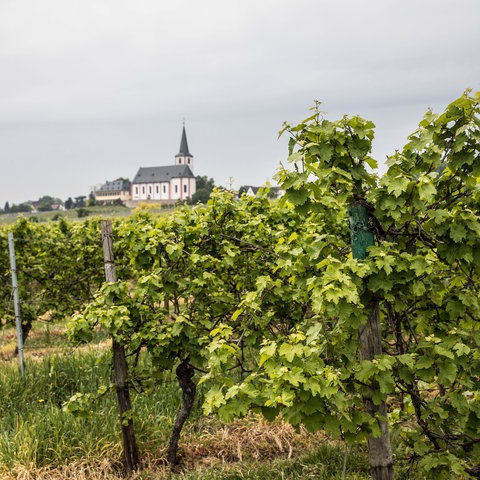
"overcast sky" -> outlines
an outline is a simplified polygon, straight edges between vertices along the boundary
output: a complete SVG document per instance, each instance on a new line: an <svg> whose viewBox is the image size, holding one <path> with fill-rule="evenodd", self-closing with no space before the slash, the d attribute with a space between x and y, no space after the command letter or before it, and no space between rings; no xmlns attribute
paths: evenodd
<svg viewBox="0 0 480 480"><path fill-rule="evenodd" d="M380 162L403 145L429 106L439 112L467 88L480 90L480 0L329 0L41 0L0 0L0 207L49 195L64 199L89 193L91 187L122 176L133 179L139 167L172 164L180 145L182 123L185 118L189 148L194 157L194 174L212 176L218 186L260 185L271 179L287 152L285 139L277 138L284 121L297 122L308 116L314 99L321 100L329 119L358 114L372 120L377 125L374 155Z"/></svg>

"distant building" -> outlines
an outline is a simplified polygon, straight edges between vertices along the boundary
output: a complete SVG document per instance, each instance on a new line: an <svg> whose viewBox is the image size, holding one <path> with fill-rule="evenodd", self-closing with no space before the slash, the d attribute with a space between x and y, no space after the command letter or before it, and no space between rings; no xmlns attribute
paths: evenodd
<svg viewBox="0 0 480 480"><path fill-rule="evenodd" d="M248 196L256 196L258 192L258 190L262 187L250 186L246 186L245 185L243 194L244 193Z"/></svg>
<svg viewBox="0 0 480 480"><path fill-rule="evenodd" d="M193 171L193 156L189 152L185 128L185 124L183 127L179 152L175 157L175 161L174 165L153 167L141 167L138 171L131 185L131 199L134 201L149 201L149 200L165 202L190 199L196 190L196 180Z"/></svg>
<svg viewBox="0 0 480 480"><path fill-rule="evenodd" d="M272 198L277 198L281 197L284 193L278 186L267 186L269 187L264 186L260 187L256 186L252 186L246 185L241 188L241 194L244 194L243 193L248 196L257 196L258 193L260 189L264 189L268 188L269 192L269 197Z"/></svg>
<svg viewBox="0 0 480 480"><path fill-rule="evenodd" d="M94 192L95 196L95 202L102 204L109 204L116 203L120 201L123 203L131 199L131 184L130 180L122 178L112 181L108 181L99 188Z"/></svg>

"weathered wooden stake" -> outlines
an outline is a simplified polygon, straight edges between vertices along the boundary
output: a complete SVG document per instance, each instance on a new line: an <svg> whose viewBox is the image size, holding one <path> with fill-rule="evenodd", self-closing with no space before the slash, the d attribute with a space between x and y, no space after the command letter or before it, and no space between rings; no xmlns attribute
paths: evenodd
<svg viewBox="0 0 480 480"><path fill-rule="evenodd" d="M368 440L369 457L372 479L377 480L394 480L394 475L392 454L387 417L387 408L385 403L376 406L372 399L374 389L379 387L373 386L370 392L364 396L364 406L366 411L377 419L380 430L380 436L369 435ZM374 245L374 237L369 212L363 204L354 204L349 207L349 217L352 253L354 258L363 259L367 258L367 247ZM366 326L362 326L358 336L361 360L373 360L375 356L382 353L380 319L378 301L374 299L365 298L365 307L369 312Z"/></svg>
<svg viewBox="0 0 480 480"><path fill-rule="evenodd" d="M16 261L13 233L9 232L8 235L9 252L10 256L10 262L12 281L13 296L17 338L18 354L20 369L22 377L25 375L24 348L23 341L23 335L20 308L20 303L18 289L18 285Z"/></svg>
<svg viewBox="0 0 480 480"><path fill-rule="evenodd" d="M128 370L125 352L123 346L112 338L112 345L115 383L117 395L118 407L122 429L122 438L124 454L124 459L126 474L131 475L138 467L139 459L134 430L131 401L128 384ZM112 226L110 221L105 220L101 222L102 243L103 247L106 281L112 283L116 282L116 270L114 260L112 234Z"/></svg>

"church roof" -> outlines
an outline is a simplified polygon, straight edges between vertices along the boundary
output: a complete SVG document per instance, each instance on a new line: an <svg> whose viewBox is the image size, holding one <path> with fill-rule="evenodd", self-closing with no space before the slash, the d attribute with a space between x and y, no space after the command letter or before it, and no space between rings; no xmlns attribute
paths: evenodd
<svg viewBox="0 0 480 480"><path fill-rule="evenodd" d="M133 180L132 184L147 183L169 182L173 178L196 178L188 165L170 165L172 166L148 167L141 167Z"/></svg>
<svg viewBox="0 0 480 480"><path fill-rule="evenodd" d="M185 126L184 124L182 132L180 148L179 153L175 156L177 157L182 156L186 156L193 157L190 153L188 147L188 145L186 135Z"/></svg>

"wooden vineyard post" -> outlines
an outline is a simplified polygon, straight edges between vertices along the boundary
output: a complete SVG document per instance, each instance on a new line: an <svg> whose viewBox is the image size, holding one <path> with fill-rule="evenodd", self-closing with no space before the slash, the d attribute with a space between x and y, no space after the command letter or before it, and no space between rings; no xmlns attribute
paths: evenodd
<svg viewBox="0 0 480 480"><path fill-rule="evenodd" d="M128 370L125 352L123 346L118 343L115 339L112 339L112 344L115 384L116 388L119 414L122 428L122 438L125 468L127 475L131 475L138 467L139 462L132 415L132 409L128 383ZM102 240L106 281L110 283L116 282L116 272L114 260L111 222L104 219L101 223Z"/></svg>
<svg viewBox="0 0 480 480"><path fill-rule="evenodd" d="M392 453L387 417L387 407L385 403L374 405L372 391L379 387L374 385L368 394L364 395L364 407L369 414L377 418L378 425L380 429L380 436L369 435L368 440L369 459L372 478L376 480L393 480L394 476ZM372 229L371 218L366 207L361 204L351 204L348 209L352 252L354 258L361 260L367 258L367 247L374 245L374 237ZM367 324L362 327L358 334L358 338L361 360L373 360L375 356L382 353L380 320L378 300L365 298L364 304L368 311Z"/></svg>

